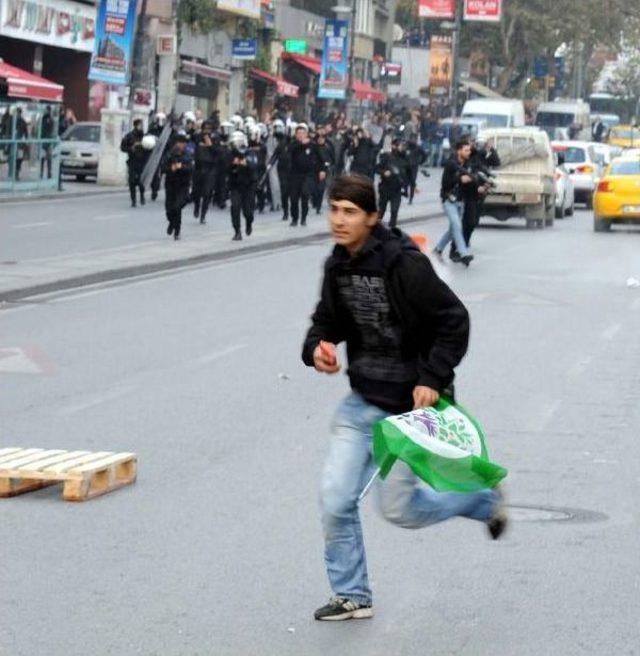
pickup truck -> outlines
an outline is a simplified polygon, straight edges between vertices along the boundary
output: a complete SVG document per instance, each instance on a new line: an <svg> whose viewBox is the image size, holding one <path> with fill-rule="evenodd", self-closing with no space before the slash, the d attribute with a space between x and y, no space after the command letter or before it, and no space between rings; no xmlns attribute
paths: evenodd
<svg viewBox="0 0 640 656"><path fill-rule="evenodd" d="M501 160L501 166L494 171L494 186L489 192L481 209L481 215L493 217L501 221L511 218L525 218L527 228L553 226L555 211L555 160L549 139L546 133L536 128L523 127L521 128L488 128L481 131L478 136L478 141L487 143L496 149Z"/></svg>

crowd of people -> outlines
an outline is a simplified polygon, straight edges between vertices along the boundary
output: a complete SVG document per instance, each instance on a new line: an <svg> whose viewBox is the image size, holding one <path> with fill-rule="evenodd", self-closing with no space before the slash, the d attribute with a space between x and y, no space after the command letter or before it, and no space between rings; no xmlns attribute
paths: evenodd
<svg viewBox="0 0 640 656"><path fill-rule="evenodd" d="M152 201L157 198L163 175L165 180L168 232L176 239L180 238L182 210L191 202L194 216L204 225L209 207L230 208L234 241L250 235L256 212L281 211L283 220L293 227L306 225L310 210L321 213L327 187L335 177L347 172L378 180L381 219L389 211L389 225L395 227L403 196L411 205L418 190L418 177L421 166L426 176L431 144L423 135L420 122L384 113L374 114L360 124L350 124L342 113L314 125L295 121L290 113L276 114L261 122L252 116L233 115L228 121L219 121L216 113L204 120L199 120L193 112L185 112L177 121L160 113L153 115L146 134L140 119L122 140L121 149L128 154L128 178L132 206L146 203L143 172L167 123L171 132L150 183Z"/></svg>

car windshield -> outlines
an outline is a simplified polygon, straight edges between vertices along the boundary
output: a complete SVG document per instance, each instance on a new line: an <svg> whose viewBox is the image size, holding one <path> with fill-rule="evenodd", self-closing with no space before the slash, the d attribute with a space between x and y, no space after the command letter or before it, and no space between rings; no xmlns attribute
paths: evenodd
<svg viewBox="0 0 640 656"><path fill-rule="evenodd" d="M100 139L100 126L96 125L72 125L67 131L62 138L64 141L78 141L99 143Z"/></svg>
<svg viewBox="0 0 640 656"><path fill-rule="evenodd" d="M468 117L478 119L486 122L487 127L508 127L508 116L504 115L490 114L483 114L474 113L465 115Z"/></svg>
<svg viewBox="0 0 640 656"><path fill-rule="evenodd" d="M640 175L640 160L636 161L625 161L613 163L611 167L610 174L613 175Z"/></svg>
<svg viewBox="0 0 640 656"><path fill-rule="evenodd" d="M584 148L574 147L554 147L554 152L560 153L564 155L564 162L568 164L571 163L582 163L586 161L586 156Z"/></svg>
<svg viewBox="0 0 640 656"><path fill-rule="evenodd" d="M549 112L542 111L537 114L536 121L536 126L549 127L569 127L575 122L575 115L571 113Z"/></svg>

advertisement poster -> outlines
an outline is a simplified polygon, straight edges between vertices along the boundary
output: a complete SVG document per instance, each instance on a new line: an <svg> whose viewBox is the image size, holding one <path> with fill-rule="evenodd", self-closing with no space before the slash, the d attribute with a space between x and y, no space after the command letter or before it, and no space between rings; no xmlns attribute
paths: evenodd
<svg viewBox="0 0 640 656"><path fill-rule="evenodd" d="M345 99L348 82L348 58L347 49L348 21L340 20L326 20L322 64L318 93L318 98L335 99Z"/></svg>
<svg viewBox="0 0 640 656"><path fill-rule="evenodd" d="M432 35L431 39L430 54L430 73L429 82L430 92L437 95L449 90L452 82L453 59L452 52L452 38L448 36Z"/></svg>
<svg viewBox="0 0 640 656"><path fill-rule="evenodd" d="M464 9L464 21L499 22L501 19L502 4L501 0L465 0Z"/></svg>
<svg viewBox="0 0 640 656"><path fill-rule="evenodd" d="M88 76L89 80L97 80L113 85L128 85L136 18L136 0L101 0L99 5L96 30L95 45Z"/></svg>
<svg viewBox="0 0 640 656"><path fill-rule="evenodd" d="M402 63L390 62L384 62L381 66L380 73L380 77L385 80L389 84L394 84L398 85L401 84L402 72Z"/></svg>
<svg viewBox="0 0 640 656"><path fill-rule="evenodd" d="M456 0L419 0L418 9L418 18L451 20L455 17L456 5Z"/></svg>

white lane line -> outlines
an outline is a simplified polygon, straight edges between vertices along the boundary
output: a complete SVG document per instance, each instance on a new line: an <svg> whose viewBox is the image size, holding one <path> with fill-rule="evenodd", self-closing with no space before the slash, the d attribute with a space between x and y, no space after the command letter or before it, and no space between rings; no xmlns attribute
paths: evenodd
<svg viewBox="0 0 640 656"><path fill-rule="evenodd" d="M92 220L97 221L104 221L116 219L125 218L129 215L125 213L116 213L118 214L101 215L92 217Z"/></svg>
<svg viewBox="0 0 640 656"><path fill-rule="evenodd" d="M593 356L589 355L581 359L577 362L568 370L567 375L569 379L577 379L581 377L585 372L593 360Z"/></svg>
<svg viewBox="0 0 640 656"><path fill-rule="evenodd" d="M621 328L621 323L616 323L611 325L604 330L602 334L602 338L607 341L612 341L617 335Z"/></svg>
<svg viewBox="0 0 640 656"><path fill-rule="evenodd" d="M220 350L209 353L199 357L193 361L197 364L206 364L214 361L224 357L240 350L247 348L248 344L238 344L230 346L225 349Z"/></svg>
<svg viewBox="0 0 640 656"><path fill-rule="evenodd" d="M89 396L85 401L74 404L61 408L58 412L59 415L64 416L75 414L102 404L109 401L117 399L130 393L136 388L131 385L126 385L117 389Z"/></svg>
<svg viewBox="0 0 640 656"><path fill-rule="evenodd" d="M24 229L45 226L50 225L54 222L49 221L47 222L40 222L28 223L10 226L13 228L16 229Z"/></svg>

